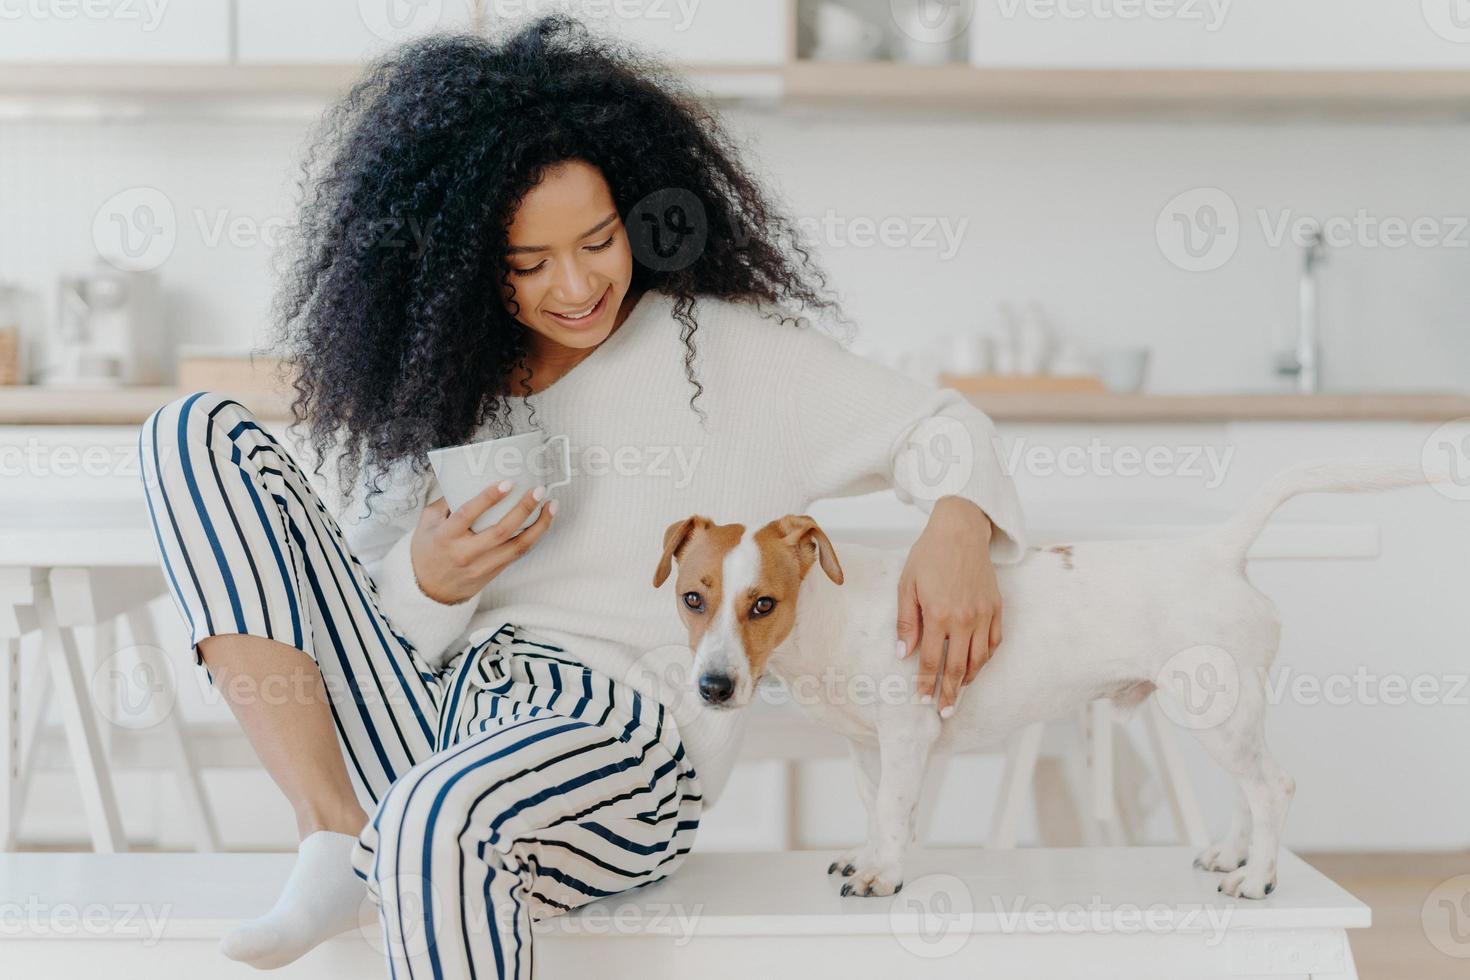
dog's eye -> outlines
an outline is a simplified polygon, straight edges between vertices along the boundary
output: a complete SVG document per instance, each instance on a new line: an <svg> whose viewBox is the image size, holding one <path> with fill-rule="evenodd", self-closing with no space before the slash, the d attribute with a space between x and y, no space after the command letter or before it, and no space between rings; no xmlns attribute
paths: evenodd
<svg viewBox="0 0 1470 980"><path fill-rule="evenodd" d="M701 611L703 607L703 600L699 593L691 591L684 594L682 598L686 606L693 611Z"/></svg>
<svg viewBox="0 0 1470 980"><path fill-rule="evenodd" d="M756 616L763 616L769 613L775 607L775 600L767 596L762 596L757 599L752 607L752 614Z"/></svg>

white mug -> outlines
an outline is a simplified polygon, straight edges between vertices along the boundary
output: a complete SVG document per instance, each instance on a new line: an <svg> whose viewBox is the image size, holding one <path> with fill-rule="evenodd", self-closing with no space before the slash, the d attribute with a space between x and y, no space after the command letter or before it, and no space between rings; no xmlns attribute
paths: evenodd
<svg viewBox="0 0 1470 980"><path fill-rule="evenodd" d="M1099 357L1099 372L1105 387L1109 392L1129 394L1141 391L1145 383L1150 356L1149 348L1113 348L1102 351Z"/></svg>
<svg viewBox="0 0 1470 980"><path fill-rule="evenodd" d="M513 485L509 493L476 519L471 526L472 531L479 532L492 526L511 510L525 493L538 485L545 485L549 490L571 483L571 467L569 441L566 435L547 436L540 432L531 432L472 444L429 450L428 457L450 510L458 509L490 485L509 479ZM565 476L555 481L547 481L545 466L536 462L536 457L545 455L547 449L560 439L562 446L562 470ZM544 496L516 533L533 523L548 498Z"/></svg>

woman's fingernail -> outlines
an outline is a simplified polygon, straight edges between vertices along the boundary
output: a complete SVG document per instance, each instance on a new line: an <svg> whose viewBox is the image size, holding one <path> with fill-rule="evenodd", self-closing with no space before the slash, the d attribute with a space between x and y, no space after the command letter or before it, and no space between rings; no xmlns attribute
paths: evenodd
<svg viewBox="0 0 1470 980"><path fill-rule="evenodd" d="M933 699L931 694L927 694L920 695L920 703L928 705L933 703Z"/></svg>
<svg viewBox="0 0 1470 980"><path fill-rule="evenodd" d="M905 642L899 639L896 646L896 655L898 659L903 659L905 656L907 651L907 647Z"/></svg>
<svg viewBox="0 0 1470 980"><path fill-rule="evenodd" d="M509 480L502 480L498 485L498 489L503 493L507 493L512 489L513 483Z"/></svg>
<svg viewBox="0 0 1470 980"><path fill-rule="evenodd" d="M547 504L547 508L550 514L554 516L557 512L558 502L555 498Z"/></svg>
<svg viewBox="0 0 1470 980"><path fill-rule="evenodd" d="M955 710L955 705L950 705L943 708L940 712L941 718L946 719L950 718L953 714Z"/></svg>
<svg viewBox="0 0 1470 980"><path fill-rule="evenodd" d="M538 485L532 492L533 499L539 501L546 495L546 489L544 485Z"/></svg>

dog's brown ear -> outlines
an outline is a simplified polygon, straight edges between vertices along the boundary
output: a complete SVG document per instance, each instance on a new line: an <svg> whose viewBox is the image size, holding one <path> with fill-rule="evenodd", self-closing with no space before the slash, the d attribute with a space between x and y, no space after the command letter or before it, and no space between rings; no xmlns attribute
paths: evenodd
<svg viewBox="0 0 1470 980"><path fill-rule="evenodd" d="M842 585L844 578L835 550L827 536L812 517L805 515L789 515L780 519L778 527L784 541L796 550L804 574L814 560L819 562L823 570L834 583Z"/></svg>
<svg viewBox="0 0 1470 980"><path fill-rule="evenodd" d="M653 578L653 586L656 588L662 585L670 573L672 561L695 531L709 526L713 523L706 517L699 515L694 515L669 525L664 534L663 552Z"/></svg>

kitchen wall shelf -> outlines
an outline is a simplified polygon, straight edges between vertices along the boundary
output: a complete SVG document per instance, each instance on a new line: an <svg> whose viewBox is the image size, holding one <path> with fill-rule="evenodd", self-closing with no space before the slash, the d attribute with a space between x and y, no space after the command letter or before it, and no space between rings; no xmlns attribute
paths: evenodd
<svg viewBox="0 0 1470 980"><path fill-rule="evenodd" d="M1101 69L1042 69L978 68L965 64L921 66L892 63L851 63L795 62L785 67L786 98L795 103L1071 113L1127 111L1257 112L1307 110L1332 113L1396 112L1406 109L1470 113L1470 70L1388 71Z"/></svg>
<svg viewBox="0 0 1470 980"><path fill-rule="evenodd" d="M966 391L964 377L942 377L941 382L960 391L996 421L1018 423L1143 423L1277 421L1410 421L1441 422L1470 416L1470 393L1369 393L1298 395L1287 393L1228 393L1197 395L1082 393L1003 393ZM29 386L0 386L0 425L139 425L158 407L184 393L181 389L163 386L86 390L81 398L78 390ZM230 389L230 393L262 418L279 420L288 417L289 396L278 388Z"/></svg>
<svg viewBox="0 0 1470 980"><path fill-rule="evenodd" d="M32 65L0 65L0 97L152 98L165 99L292 97L330 98L346 91L365 69L358 64L110 64L100 63L70 64L48 63ZM686 69L696 83L717 97L771 94L780 95L781 69L770 66L721 65L717 66L692 66Z"/></svg>
<svg viewBox="0 0 1470 980"><path fill-rule="evenodd" d="M1333 115L1400 115L1406 111L1470 115L1470 70L1393 71L1098 69L1094 70L978 68L966 64L912 65L890 62L838 63L795 60L783 65L693 65L686 67L696 84L716 98L779 100L788 105L833 108L1039 113L1043 114L1312 112ZM330 98L348 88L363 68L353 64L49 64L0 66L0 97L146 98L159 99L309 97Z"/></svg>

